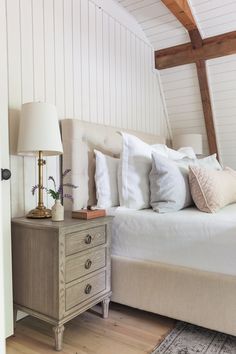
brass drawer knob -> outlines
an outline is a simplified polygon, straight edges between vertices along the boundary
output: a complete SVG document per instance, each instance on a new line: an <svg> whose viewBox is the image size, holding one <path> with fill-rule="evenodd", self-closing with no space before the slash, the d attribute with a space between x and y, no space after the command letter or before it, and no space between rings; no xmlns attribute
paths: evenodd
<svg viewBox="0 0 236 354"><path fill-rule="evenodd" d="M85 269L90 269L91 265L92 265L92 261L89 259L87 259L85 263Z"/></svg>
<svg viewBox="0 0 236 354"><path fill-rule="evenodd" d="M89 235L86 235L85 239L85 243L88 244L90 244L92 240L92 239L91 235L87 234Z"/></svg>
<svg viewBox="0 0 236 354"><path fill-rule="evenodd" d="M92 289L92 286L89 284L87 284L84 291L86 295L87 294L90 294Z"/></svg>

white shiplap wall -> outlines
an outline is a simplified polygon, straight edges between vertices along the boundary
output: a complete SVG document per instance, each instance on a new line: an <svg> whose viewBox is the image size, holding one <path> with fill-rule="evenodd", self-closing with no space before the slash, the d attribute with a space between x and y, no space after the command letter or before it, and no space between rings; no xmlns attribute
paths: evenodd
<svg viewBox="0 0 236 354"><path fill-rule="evenodd" d="M17 138L20 109L22 103L34 100L46 101L56 104L60 118L76 118L88 121L141 131L167 135L167 131L159 85L159 73L154 70L153 51L139 28L135 29L134 19L130 19L130 26L125 12L123 17L120 6L111 0L104 1L76 0L7 0L7 21L8 73L11 159L12 179L11 183L12 193L12 216L22 215L35 206L36 201L30 194L31 186L37 182L36 174L37 168L35 159L16 156ZM58 158L47 158L47 167L45 171L45 181L50 174L54 175L58 169ZM49 198L46 203L50 206L51 202Z"/></svg>
<svg viewBox="0 0 236 354"><path fill-rule="evenodd" d="M176 135L186 133L199 133L203 135L203 149L205 154L208 153L208 147L203 110L201 100L200 91L196 68L195 64L191 64L163 70L160 71L169 118L172 131L172 135Z"/></svg>
<svg viewBox="0 0 236 354"><path fill-rule="evenodd" d="M218 145L219 145L220 155L223 165L232 167L232 168L236 169L236 55L231 55L229 56L223 57L211 60L208 61L208 74L210 85L213 107Z"/></svg>

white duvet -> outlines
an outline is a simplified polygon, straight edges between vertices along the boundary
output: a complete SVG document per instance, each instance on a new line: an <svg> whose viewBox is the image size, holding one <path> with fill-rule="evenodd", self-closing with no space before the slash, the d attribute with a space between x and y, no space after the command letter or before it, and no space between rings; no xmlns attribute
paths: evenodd
<svg viewBox="0 0 236 354"><path fill-rule="evenodd" d="M227 274L236 275L236 203L225 208L215 214L209 214L201 212L194 208L188 208L174 213L160 214L152 211L152 209L144 210L134 210L122 208L118 208L112 213L116 216L113 221L112 232L112 254L125 257L161 262L209 271Z"/></svg>

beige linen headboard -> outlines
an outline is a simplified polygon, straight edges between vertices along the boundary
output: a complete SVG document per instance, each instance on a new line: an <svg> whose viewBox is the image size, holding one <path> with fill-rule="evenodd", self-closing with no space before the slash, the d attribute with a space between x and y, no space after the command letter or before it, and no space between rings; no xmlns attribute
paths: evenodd
<svg viewBox="0 0 236 354"><path fill-rule="evenodd" d="M64 200L65 210L75 210L80 209L89 205L96 205L96 195L94 179L95 168L94 149L97 149L112 156L119 156L122 148L122 136L116 132L121 131L121 129L117 128L85 122L75 119L66 119L61 121L62 138L64 151L62 161L62 167L63 171L68 168L72 170L69 181L79 187L76 189L72 190L72 193L74 201L72 206L71 201ZM165 143L165 138L155 135L127 130L122 130L132 134L138 137L149 144Z"/></svg>

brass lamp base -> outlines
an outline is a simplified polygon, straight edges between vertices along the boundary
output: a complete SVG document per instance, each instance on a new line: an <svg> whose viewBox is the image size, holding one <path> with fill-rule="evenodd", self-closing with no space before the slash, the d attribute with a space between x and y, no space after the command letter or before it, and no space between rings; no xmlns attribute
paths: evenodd
<svg viewBox="0 0 236 354"><path fill-rule="evenodd" d="M51 216L51 210L46 208L47 207L38 208L38 207L34 209L29 212L26 216L28 218L40 219L47 218L51 218L52 214Z"/></svg>

